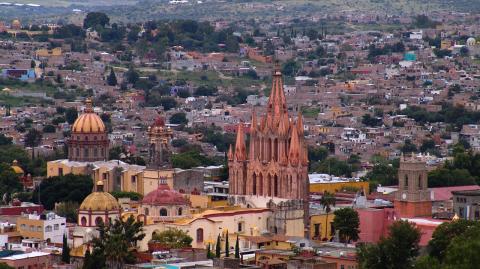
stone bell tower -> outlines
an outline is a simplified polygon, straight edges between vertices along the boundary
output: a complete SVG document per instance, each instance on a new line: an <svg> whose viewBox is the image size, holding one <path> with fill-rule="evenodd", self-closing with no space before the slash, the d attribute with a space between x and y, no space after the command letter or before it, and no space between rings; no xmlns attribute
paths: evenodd
<svg viewBox="0 0 480 269"><path fill-rule="evenodd" d="M170 144L173 134L172 129L165 125L165 121L162 117L158 117L155 121L153 125L148 127L147 133L149 140L149 166L158 168L161 167L166 167L170 165L170 157L171 153Z"/></svg>
<svg viewBox="0 0 480 269"><path fill-rule="evenodd" d="M428 189L428 178L426 164L422 159L413 155L408 157L402 155L400 161L400 166L398 172L399 187L397 192L395 194L394 204L395 210L400 217L405 217L409 218L414 217L428 217L432 215L432 204L430 191Z"/></svg>

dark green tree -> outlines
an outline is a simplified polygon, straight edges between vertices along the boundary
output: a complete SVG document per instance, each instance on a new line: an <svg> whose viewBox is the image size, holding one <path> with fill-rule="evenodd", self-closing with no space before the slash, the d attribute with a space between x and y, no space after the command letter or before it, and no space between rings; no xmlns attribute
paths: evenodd
<svg viewBox="0 0 480 269"><path fill-rule="evenodd" d="M14 193L22 190L22 185L19 180L18 176L10 166L10 164L2 163L0 163L0 197L3 197L4 194L8 194L8 196L10 196Z"/></svg>
<svg viewBox="0 0 480 269"><path fill-rule="evenodd" d="M116 86L117 84L117 79L115 73L113 69L113 66L110 70L110 73L107 78L107 84L110 86Z"/></svg>
<svg viewBox="0 0 480 269"><path fill-rule="evenodd" d="M39 203L43 204L47 210L52 210L57 202L68 202L68 201L80 203L91 193L93 186L91 176L67 174L67 175L52 177L46 179L42 181L39 187L35 188L33 195L35 200L40 199Z"/></svg>
<svg viewBox="0 0 480 269"><path fill-rule="evenodd" d="M466 220L460 219L458 220L444 223L437 227L432 235L432 239L429 241L428 246L429 255L441 262L444 260L447 254L447 250L453 239L454 239L462 235L469 229L476 225L478 226L477 222Z"/></svg>
<svg viewBox="0 0 480 269"><path fill-rule="evenodd" d="M414 145L410 139L406 139L404 144L401 148L401 151L404 153L413 153L417 152L417 148L415 144Z"/></svg>
<svg viewBox="0 0 480 269"><path fill-rule="evenodd" d="M64 262L66 264L70 264L70 248L69 248L66 234L64 234L63 237L62 254L62 262Z"/></svg>
<svg viewBox="0 0 480 269"><path fill-rule="evenodd" d="M188 123L188 119L186 117L186 113L182 112L178 112L178 113L173 114L170 118L169 122L172 124L186 124Z"/></svg>
<svg viewBox="0 0 480 269"><path fill-rule="evenodd" d="M73 124L78 117L78 113L76 108L72 107L71 108L67 108L65 111L65 118L69 124Z"/></svg>
<svg viewBox="0 0 480 269"><path fill-rule="evenodd" d="M239 238L237 234L237 236L235 246L235 258L239 259L240 257L240 253L239 242Z"/></svg>
<svg viewBox="0 0 480 269"><path fill-rule="evenodd" d="M13 140L11 137L7 137L3 134L0 134L0 146L9 145L13 144L12 143L12 139Z"/></svg>
<svg viewBox="0 0 480 269"><path fill-rule="evenodd" d="M101 12L89 12L85 18L83 24L84 29L87 29L92 27L94 28L98 26L100 26L105 29L105 26L109 24L110 19L109 18L105 13Z"/></svg>
<svg viewBox="0 0 480 269"><path fill-rule="evenodd" d="M210 242L207 247L207 258L209 259L213 259L215 257L213 253L211 251L211 247Z"/></svg>
<svg viewBox="0 0 480 269"><path fill-rule="evenodd" d="M35 157L34 153L35 147L39 146L42 140L43 136L43 134L39 131L36 129L33 128L29 130L29 131L25 136L25 142L24 142L26 147L31 147L32 149L32 159L36 158Z"/></svg>
<svg viewBox="0 0 480 269"><path fill-rule="evenodd" d="M451 269L455 268L468 269L475 269L479 267L480 261L480 255L477 254L480 252L480 225L477 224L467 229L464 233L463 233L452 240L447 249L445 258L443 264L443 268Z"/></svg>
<svg viewBox="0 0 480 269"><path fill-rule="evenodd" d="M358 212L351 208L346 207L338 210L334 211L334 216L333 225L336 231L338 231L341 242L350 243L351 240L355 241L359 239L359 232L360 234L359 226L360 222L359 219Z"/></svg>
<svg viewBox="0 0 480 269"><path fill-rule="evenodd" d="M226 231L225 244L225 257L229 257L229 239L228 230Z"/></svg>
<svg viewBox="0 0 480 269"><path fill-rule="evenodd" d="M360 269L381 269L385 268L400 269L407 269L412 268L419 251L419 243L421 234L420 230L412 224L407 221L395 221L389 228L389 236L381 239L377 244L362 244L357 249L357 255Z"/></svg>
<svg viewBox="0 0 480 269"><path fill-rule="evenodd" d="M132 67L134 66L130 66L127 72L125 72L125 78L127 82L132 84L136 84L140 77L139 73Z"/></svg>
<svg viewBox="0 0 480 269"><path fill-rule="evenodd" d="M221 254L221 240L220 235L218 235L216 243L215 253L215 257L218 258L220 258Z"/></svg>
<svg viewBox="0 0 480 269"><path fill-rule="evenodd" d="M166 247L171 248L180 248L191 247L191 244L193 240L185 231L179 229L173 228L154 235L151 239L155 241Z"/></svg>

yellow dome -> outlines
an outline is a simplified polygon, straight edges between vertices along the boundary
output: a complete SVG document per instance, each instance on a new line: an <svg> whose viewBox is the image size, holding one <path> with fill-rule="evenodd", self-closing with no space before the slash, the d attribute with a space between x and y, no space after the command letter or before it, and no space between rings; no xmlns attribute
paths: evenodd
<svg viewBox="0 0 480 269"><path fill-rule="evenodd" d="M119 210L120 206L116 199L110 194L106 192L94 192L92 193L86 197L80 206L80 210L84 210L101 211L106 211Z"/></svg>
<svg viewBox="0 0 480 269"><path fill-rule="evenodd" d="M18 174L24 174L24 170L19 166L18 167L18 163L17 160L14 160L11 167L17 175Z"/></svg>
<svg viewBox="0 0 480 269"><path fill-rule="evenodd" d="M74 123L72 127L72 133L104 133L106 129L104 123L100 117L96 114L94 112L92 108L92 104L90 99L87 99L86 104L86 108L83 114L78 117Z"/></svg>

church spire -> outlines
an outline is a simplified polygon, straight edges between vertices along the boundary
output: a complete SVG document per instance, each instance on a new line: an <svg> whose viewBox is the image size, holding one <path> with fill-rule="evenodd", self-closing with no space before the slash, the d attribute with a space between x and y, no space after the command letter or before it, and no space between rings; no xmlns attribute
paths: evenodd
<svg viewBox="0 0 480 269"><path fill-rule="evenodd" d="M267 110L267 123L271 126L275 126L280 120L283 114L286 114L287 112L286 100L283 87L283 83L282 74L280 68L278 64L276 64L275 69L273 73L272 80L272 87L271 92L269 98Z"/></svg>
<svg viewBox="0 0 480 269"><path fill-rule="evenodd" d="M235 155L235 160L239 160L242 161L246 159L246 149L244 133L243 127L243 123L239 123L237 129L237 133L235 149L234 157Z"/></svg>
<svg viewBox="0 0 480 269"><path fill-rule="evenodd" d="M296 166L298 163L300 155L300 146L299 139L298 135L297 128L292 128L291 139L291 141L289 151L289 160L291 165Z"/></svg>
<svg viewBox="0 0 480 269"><path fill-rule="evenodd" d="M227 152L227 157L229 161L234 159L233 150L232 151L232 146L230 143L228 153Z"/></svg>
<svg viewBox="0 0 480 269"><path fill-rule="evenodd" d="M299 136L303 136L304 132L304 130L303 117L301 111L300 113L299 111L297 120L297 124L296 128L297 126Z"/></svg>
<svg viewBox="0 0 480 269"><path fill-rule="evenodd" d="M250 129L250 133L252 134L256 132L258 127L257 124L257 120L255 110L255 108L253 108L252 112L252 116Z"/></svg>

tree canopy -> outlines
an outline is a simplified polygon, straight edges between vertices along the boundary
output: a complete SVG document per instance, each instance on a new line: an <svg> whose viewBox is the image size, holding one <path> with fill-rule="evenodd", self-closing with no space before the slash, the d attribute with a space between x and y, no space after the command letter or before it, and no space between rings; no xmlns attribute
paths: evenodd
<svg viewBox="0 0 480 269"><path fill-rule="evenodd" d="M33 195L34 199L40 199L41 205L42 203L47 210L52 210L54 207L56 202L66 202L68 201L80 203L90 194L93 188L93 182L90 176L69 174L62 176L51 177L42 181L39 187L35 188Z"/></svg>
<svg viewBox="0 0 480 269"><path fill-rule="evenodd" d="M343 242L349 243L352 239L354 241L358 240L360 231L359 228L360 222L358 213L354 209L345 207L347 208L337 209L339 210L334 211L334 216L333 225L338 232L339 232L340 240Z"/></svg>
<svg viewBox="0 0 480 269"><path fill-rule="evenodd" d="M172 228L165 231L158 233L157 233L152 236L152 240L168 248L178 248L191 247L191 244L193 240L185 231L176 228Z"/></svg>
<svg viewBox="0 0 480 269"><path fill-rule="evenodd" d="M389 228L389 232L388 237L380 239L380 241L376 244L362 244L357 249L358 260L360 269L407 269L412 268L415 260L419 252L419 244L421 233L419 229L407 221L395 221Z"/></svg>
<svg viewBox="0 0 480 269"><path fill-rule="evenodd" d="M104 27L109 24L110 19L109 18L105 13L101 12L89 12L85 18L83 24L84 29L87 29L93 27L94 29L97 25L98 26Z"/></svg>

